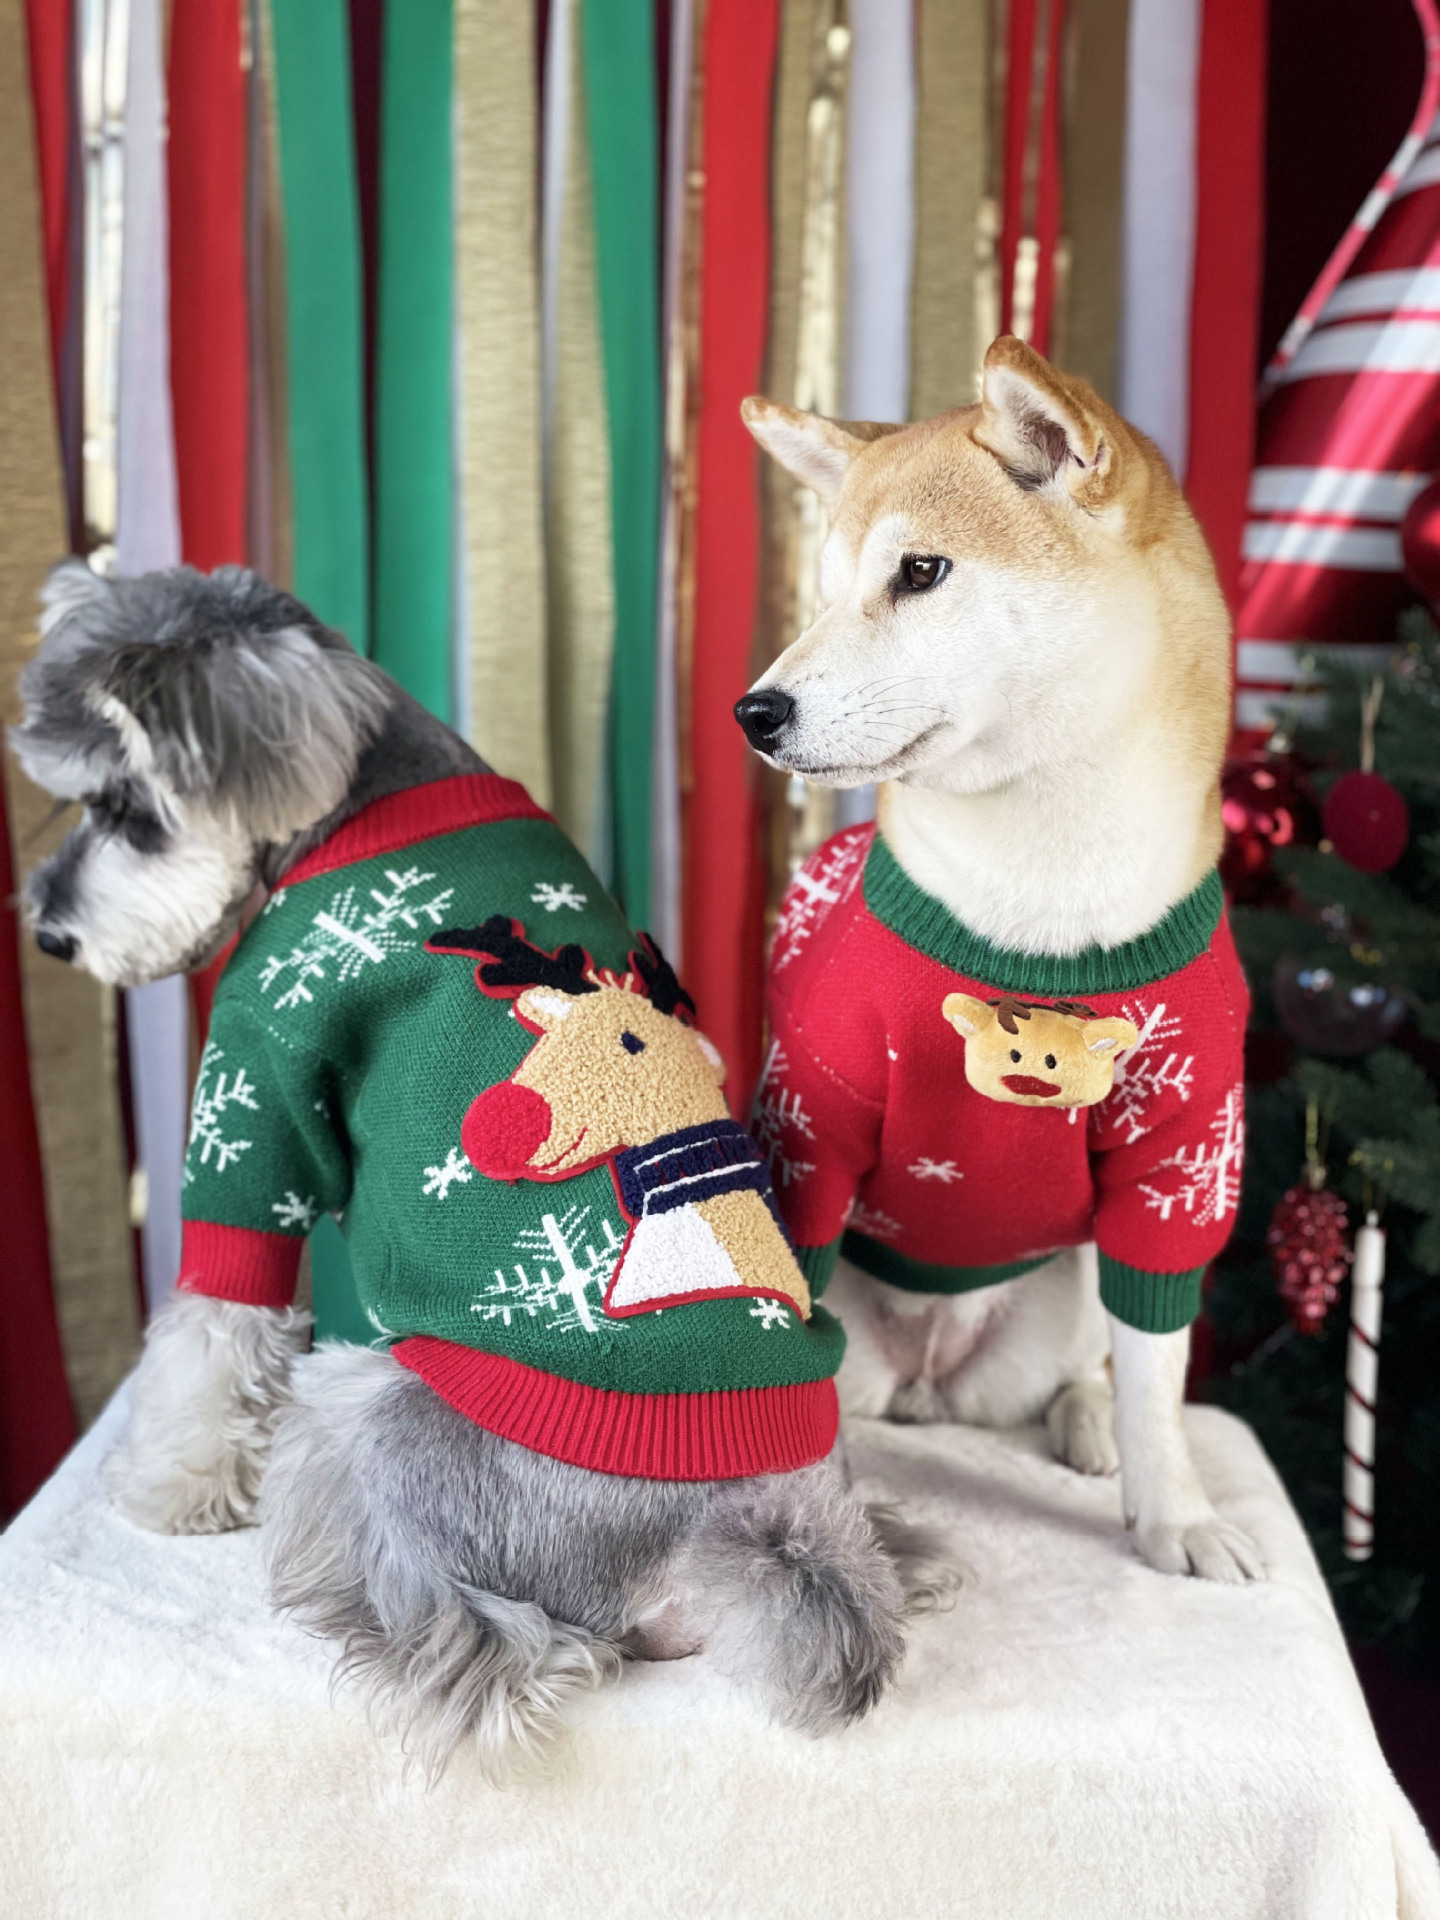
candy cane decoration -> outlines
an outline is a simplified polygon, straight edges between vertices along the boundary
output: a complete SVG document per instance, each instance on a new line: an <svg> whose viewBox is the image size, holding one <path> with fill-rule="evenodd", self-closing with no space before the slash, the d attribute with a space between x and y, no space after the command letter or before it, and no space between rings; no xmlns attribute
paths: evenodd
<svg viewBox="0 0 1440 1920"><path fill-rule="evenodd" d="M1425 47L1425 71L1419 103L1410 127L1390 163L1355 216L1281 340L1263 376L1261 398L1269 394L1304 343L1359 250L1394 197L1398 186L1417 158L1440 108L1440 13L1435 0L1411 0Z"/></svg>
<svg viewBox="0 0 1440 1920"><path fill-rule="evenodd" d="M1373 1548L1375 1413L1386 1238L1373 1208L1356 1234L1351 1284L1351 1328L1347 1355L1344 1442L1342 1541L1346 1557L1354 1561L1369 1560Z"/></svg>

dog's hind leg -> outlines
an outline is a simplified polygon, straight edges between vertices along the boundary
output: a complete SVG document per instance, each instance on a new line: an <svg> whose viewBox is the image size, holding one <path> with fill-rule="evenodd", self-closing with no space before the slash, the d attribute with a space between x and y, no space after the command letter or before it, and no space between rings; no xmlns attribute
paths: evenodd
<svg viewBox="0 0 1440 1920"><path fill-rule="evenodd" d="M759 1696L780 1722L817 1734L845 1725L870 1710L894 1676L903 1657L905 1597L895 1565L884 1550L865 1512L831 1462L798 1471L727 1483L708 1518L678 1553L672 1572L715 1664L738 1684Z"/></svg>
<svg viewBox="0 0 1440 1920"><path fill-rule="evenodd" d="M588 1473L498 1438L468 1421L388 1355L361 1348L326 1347L297 1368L295 1398L280 1424L263 1500L272 1600L312 1631L340 1641L339 1675L363 1686L379 1724L396 1726L432 1781L462 1741L473 1741L488 1776L503 1780L512 1759L541 1750L559 1729L566 1702L617 1671L624 1642L660 1610L665 1595L664 1562L714 1497L710 1488Z"/></svg>
<svg viewBox="0 0 1440 1920"><path fill-rule="evenodd" d="M253 1524L276 1419L288 1396L292 1362L310 1327L310 1315L297 1310L260 1307L180 1292L155 1315L131 1389L130 1421L125 1437L106 1465L107 1485L118 1508L135 1523L168 1534L208 1534Z"/></svg>
<svg viewBox="0 0 1440 1920"><path fill-rule="evenodd" d="M1107 1476L1118 1471L1119 1459L1114 1430L1114 1393L1108 1373L1102 1367L1067 1384L1051 1400L1045 1414L1046 1428L1054 1458L1086 1475Z"/></svg>

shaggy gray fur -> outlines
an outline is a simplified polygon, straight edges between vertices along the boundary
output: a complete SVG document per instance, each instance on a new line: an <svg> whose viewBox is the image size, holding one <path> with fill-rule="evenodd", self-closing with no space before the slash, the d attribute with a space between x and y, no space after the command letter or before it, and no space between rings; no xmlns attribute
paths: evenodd
<svg viewBox="0 0 1440 1920"><path fill-rule="evenodd" d="M341 1645L340 1672L363 1684L380 1716L398 1722L432 1778L461 1739L473 1738L492 1773L552 1733L566 1698L613 1673L624 1651L675 1657L706 1641L725 1670L763 1695L778 1718L815 1731L849 1721L872 1705L901 1658L902 1585L833 1466L748 1481L673 1483L590 1473L502 1440L467 1421L384 1353L334 1347L295 1363L295 1401L279 1411L261 1500L275 1603ZM108 931L122 985L175 968L178 954L219 946L257 877L273 888L294 862L372 800L433 779L485 770L475 753L292 599L240 568L108 582L69 562L50 579L42 645L23 678L27 720L14 737L26 769L59 796L86 802L86 818L31 883L36 931L92 966ZM255 1399L253 1342L233 1319L263 1310L191 1301L168 1314L137 1379L132 1444L118 1465L130 1503L147 1523L185 1529L246 1520L275 1408L287 1399L290 1331L271 1357L260 1418L237 1421ZM183 892L191 904L193 947L118 940L102 879L110 871L145 896L145 928ZM207 816L231 818L222 888L198 903L184 878L186 853L205 833Z"/></svg>
<svg viewBox="0 0 1440 1920"><path fill-rule="evenodd" d="M231 807L252 825L257 841L287 836L315 819L305 794L336 787L330 769L343 767L342 790L352 778L359 749L378 733L390 696L383 676L292 598L245 569L227 566L206 577L190 569L114 581L99 579L81 561L70 561L53 572L45 593L44 641L20 679L28 718L13 738L27 770L53 790L99 791L118 756L115 729L99 708L110 697L132 714L148 738L158 774L180 797Z"/></svg>
<svg viewBox="0 0 1440 1920"><path fill-rule="evenodd" d="M859 1719L875 1705L897 1671L903 1655L904 1596L896 1572L837 1468L829 1461L793 1473L732 1482L677 1555L677 1578L692 1602L710 1658L736 1683L760 1696L777 1720L816 1735Z"/></svg>
<svg viewBox="0 0 1440 1920"><path fill-rule="evenodd" d="M82 922L87 863L117 834L141 852L158 854L174 834L166 797L148 789L105 701L114 700L136 719L152 749L155 775L186 801L234 811L250 837L250 852L213 927L182 956L169 953L159 972L201 963L231 935L256 879L273 889L288 868L374 799L432 780L488 769L468 745L298 602L245 568L225 567L207 576L186 567L115 582L98 577L82 560L68 560L52 571L43 595L42 643L20 677L26 716L10 737L29 776L63 800L85 802L86 815L26 884L30 917L39 934L68 935Z"/></svg>
<svg viewBox="0 0 1440 1920"><path fill-rule="evenodd" d="M385 1354L332 1347L297 1363L293 1405L282 1414L262 1503L275 1604L341 1645L340 1674L363 1685L381 1722L404 1727L407 1747L435 1778L461 1740L474 1738L488 1772L501 1777L509 1752L539 1749L555 1730L566 1698L612 1674L624 1647L645 1643L646 1624L668 1611L667 1637L705 1643L724 1672L762 1697L778 1719L816 1733L849 1722L872 1707L901 1660L904 1599L897 1577L858 1505L830 1465L748 1481L675 1483L593 1474L531 1452L472 1425Z"/></svg>

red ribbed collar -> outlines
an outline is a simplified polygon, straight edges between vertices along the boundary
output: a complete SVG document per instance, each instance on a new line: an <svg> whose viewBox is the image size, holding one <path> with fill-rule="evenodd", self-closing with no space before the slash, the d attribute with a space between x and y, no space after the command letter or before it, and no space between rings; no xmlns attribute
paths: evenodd
<svg viewBox="0 0 1440 1920"><path fill-rule="evenodd" d="M492 773L453 776L387 795L366 806L282 876L279 885L287 888L344 866L405 848L414 842L474 826L510 819L549 819L520 784Z"/></svg>

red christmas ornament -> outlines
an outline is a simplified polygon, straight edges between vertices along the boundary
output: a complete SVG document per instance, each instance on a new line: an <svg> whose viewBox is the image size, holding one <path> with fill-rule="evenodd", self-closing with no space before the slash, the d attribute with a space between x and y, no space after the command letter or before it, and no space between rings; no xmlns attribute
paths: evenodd
<svg viewBox="0 0 1440 1920"><path fill-rule="evenodd" d="M1261 751L1231 757L1226 763L1221 778L1222 816L1226 836L1220 862L1221 876L1231 900L1249 904L1262 902L1280 890L1270 859L1275 849L1294 844L1313 844L1319 833L1318 811L1301 768L1293 755Z"/></svg>
<svg viewBox="0 0 1440 1920"><path fill-rule="evenodd" d="M1322 821L1324 832L1342 858L1362 872L1386 872L1400 859L1408 840L1409 823L1408 808L1402 795L1384 778L1370 771L1347 773L1332 787L1323 804Z"/></svg>
<svg viewBox="0 0 1440 1920"><path fill-rule="evenodd" d="M1297 1333L1318 1335L1353 1256L1346 1240L1347 1215L1344 1200L1324 1187L1324 1166L1307 1165L1304 1181L1286 1192L1277 1205L1265 1238L1280 1293Z"/></svg>
<svg viewBox="0 0 1440 1920"><path fill-rule="evenodd" d="M1405 571L1408 581L1432 605L1440 602L1440 481L1432 481L1411 503L1401 523L1401 545Z"/></svg>

